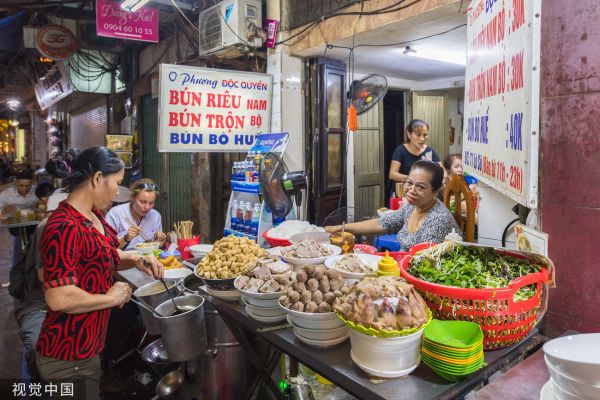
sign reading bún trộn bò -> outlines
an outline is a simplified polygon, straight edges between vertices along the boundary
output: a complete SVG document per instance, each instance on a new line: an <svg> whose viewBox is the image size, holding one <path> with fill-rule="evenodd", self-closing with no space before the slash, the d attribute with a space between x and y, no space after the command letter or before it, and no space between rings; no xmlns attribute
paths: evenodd
<svg viewBox="0 0 600 400"><path fill-rule="evenodd" d="M465 85L465 118L463 134L463 162L465 171L481 180L512 199L530 208L536 208L538 200L539 99L540 73L540 24L541 0L474 0L469 8L467 32L468 48Z"/></svg>
<svg viewBox="0 0 600 400"><path fill-rule="evenodd" d="M164 64L160 64L159 111L159 152L246 152L253 145L255 136L260 133L270 133L272 86L272 76L265 74Z"/></svg>

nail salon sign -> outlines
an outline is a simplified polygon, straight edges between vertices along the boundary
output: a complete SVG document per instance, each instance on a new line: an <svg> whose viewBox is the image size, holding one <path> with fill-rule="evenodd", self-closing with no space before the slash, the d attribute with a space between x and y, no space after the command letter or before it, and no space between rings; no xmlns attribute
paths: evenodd
<svg viewBox="0 0 600 400"><path fill-rule="evenodd" d="M151 42L159 42L159 29L158 25L159 17L159 10L155 8L145 7L135 12L131 12L121 9L119 2L103 0L96 0L96 27L98 36L102 36L123 39Z"/></svg>

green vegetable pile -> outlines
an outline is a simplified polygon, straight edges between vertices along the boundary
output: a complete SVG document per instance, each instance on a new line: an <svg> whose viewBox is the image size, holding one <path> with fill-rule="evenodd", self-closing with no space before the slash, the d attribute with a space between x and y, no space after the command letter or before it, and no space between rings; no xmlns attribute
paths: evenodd
<svg viewBox="0 0 600 400"><path fill-rule="evenodd" d="M494 249L474 246L465 246L446 242L419 253L410 262L408 272L415 277L428 282L449 286L467 288L501 288L508 287L509 283L515 279L532 273L540 271L541 267L526 260L508 256L498 253ZM520 301L525 300L535 295L535 284L521 289L514 295L514 301Z"/></svg>

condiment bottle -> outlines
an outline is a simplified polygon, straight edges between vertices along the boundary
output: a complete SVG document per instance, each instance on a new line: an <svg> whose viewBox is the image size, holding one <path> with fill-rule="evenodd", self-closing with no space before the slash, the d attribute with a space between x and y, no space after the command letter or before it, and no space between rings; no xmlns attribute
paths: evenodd
<svg viewBox="0 0 600 400"><path fill-rule="evenodd" d="M456 232L454 228L453 227L452 232L445 236L444 240L447 241L460 242L463 240L461 236Z"/></svg>
<svg viewBox="0 0 600 400"><path fill-rule="evenodd" d="M400 272L397 261L393 258L389 256L389 253L386 249L385 255L378 263L377 276L400 276Z"/></svg>

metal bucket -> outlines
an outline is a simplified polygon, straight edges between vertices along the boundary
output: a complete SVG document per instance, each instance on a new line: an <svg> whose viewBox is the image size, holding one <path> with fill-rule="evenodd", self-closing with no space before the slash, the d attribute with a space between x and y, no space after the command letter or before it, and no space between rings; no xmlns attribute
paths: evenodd
<svg viewBox="0 0 600 400"><path fill-rule="evenodd" d="M189 294L174 299L177 307L186 311L182 314L172 315L176 311L175 306L171 300L165 301L156 308L157 313L162 317L156 317L158 321L163 342L167 350L169 360L174 361L186 361L196 358L201 355L207 347L207 342L204 311L204 297L193 294Z"/></svg>
<svg viewBox="0 0 600 400"><path fill-rule="evenodd" d="M155 281L142 286L133 292L134 295L144 301L148 305L155 309L161 304L170 298L170 297L161 281ZM160 334L160 329L156 317L149 311L142 307L138 307L145 327L149 335L156 335ZM169 292L174 296L178 294L177 287L177 281L173 280L165 279L165 282L169 288Z"/></svg>

